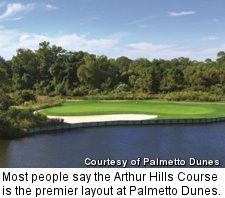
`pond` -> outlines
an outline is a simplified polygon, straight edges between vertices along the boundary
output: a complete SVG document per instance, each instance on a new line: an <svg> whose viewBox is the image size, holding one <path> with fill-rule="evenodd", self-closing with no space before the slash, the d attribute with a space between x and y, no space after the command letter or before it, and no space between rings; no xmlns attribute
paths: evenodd
<svg viewBox="0 0 225 198"><path fill-rule="evenodd" d="M13 140L0 140L0 167L56 167L63 167L67 168L72 167L86 167L84 162L85 158L98 159L125 159L130 160L139 158L162 159L173 159L178 158L187 160L191 157L198 159L205 159L220 160L220 167L225 167L225 123L218 123L220 124L198 125L154 126L136 126L89 128L76 129L76 130L44 135L40 135Z"/></svg>

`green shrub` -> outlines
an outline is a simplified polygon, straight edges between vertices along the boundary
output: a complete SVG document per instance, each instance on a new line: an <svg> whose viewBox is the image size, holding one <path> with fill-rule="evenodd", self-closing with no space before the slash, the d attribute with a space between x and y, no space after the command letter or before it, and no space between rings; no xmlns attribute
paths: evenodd
<svg viewBox="0 0 225 198"><path fill-rule="evenodd" d="M211 102L224 101L225 97L222 95L211 94L211 93L199 91L183 91L181 92L174 92L163 95L165 96L161 99L165 99L171 101L206 101Z"/></svg>
<svg viewBox="0 0 225 198"><path fill-rule="evenodd" d="M90 88L89 86L85 85L80 85L80 86L74 89L73 91L73 95L76 96L84 96L88 95Z"/></svg>
<svg viewBox="0 0 225 198"><path fill-rule="evenodd" d="M36 102L36 97L31 91L27 90L21 90L23 91L19 91L14 94L15 102L16 100L17 104L23 104L28 101Z"/></svg>
<svg viewBox="0 0 225 198"><path fill-rule="evenodd" d="M9 109L9 107L15 104L14 100L4 92L0 89L0 110L5 111Z"/></svg>
<svg viewBox="0 0 225 198"><path fill-rule="evenodd" d="M123 92L121 93L127 92L129 88L127 84L121 83L115 88L114 92L116 93L120 93Z"/></svg>

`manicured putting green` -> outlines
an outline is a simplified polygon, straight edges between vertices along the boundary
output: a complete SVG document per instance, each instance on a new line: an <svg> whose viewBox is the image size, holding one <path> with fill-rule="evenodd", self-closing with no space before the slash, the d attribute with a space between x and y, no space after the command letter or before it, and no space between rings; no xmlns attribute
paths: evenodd
<svg viewBox="0 0 225 198"><path fill-rule="evenodd" d="M54 107L45 109L40 111L46 115L57 116L70 116L93 115L120 114L138 114L157 115L159 119L170 119L193 118L208 118L225 117L225 104L221 103L186 103L158 101L145 100L137 101L93 101L87 100L89 101L82 101L64 102L62 106Z"/></svg>

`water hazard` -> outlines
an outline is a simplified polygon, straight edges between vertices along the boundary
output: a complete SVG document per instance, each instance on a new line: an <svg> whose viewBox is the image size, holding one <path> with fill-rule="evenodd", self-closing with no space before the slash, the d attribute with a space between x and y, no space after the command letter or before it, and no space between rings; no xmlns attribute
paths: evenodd
<svg viewBox="0 0 225 198"><path fill-rule="evenodd" d="M163 159L171 159L178 158L186 160L190 158L220 160L221 167L225 167L225 123L201 125L155 126L136 126L93 128L86 128L60 133L44 135L40 135L14 140L0 140L0 167L86 167L84 162L85 158L96 159L101 159L130 160L138 158Z"/></svg>

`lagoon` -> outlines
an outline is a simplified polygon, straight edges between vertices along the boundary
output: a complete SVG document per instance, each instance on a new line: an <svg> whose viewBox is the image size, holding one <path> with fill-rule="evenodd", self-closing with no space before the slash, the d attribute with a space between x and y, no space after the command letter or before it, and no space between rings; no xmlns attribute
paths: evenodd
<svg viewBox="0 0 225 198"><path fill-rule="evenodd" d="M22 167L63 168L70 168L85 167L85 158L97 159L129 160L140 158L149 158L154 159L159 158L168 160L178 158L185 160L192 158L210 160L220 160L220 167L225 167L225 123L215 123L217 124L199 125L145 126L136 126L102 127L76 129L59 133L39 135L12 140L0 140L0 167Z"/></svg>

